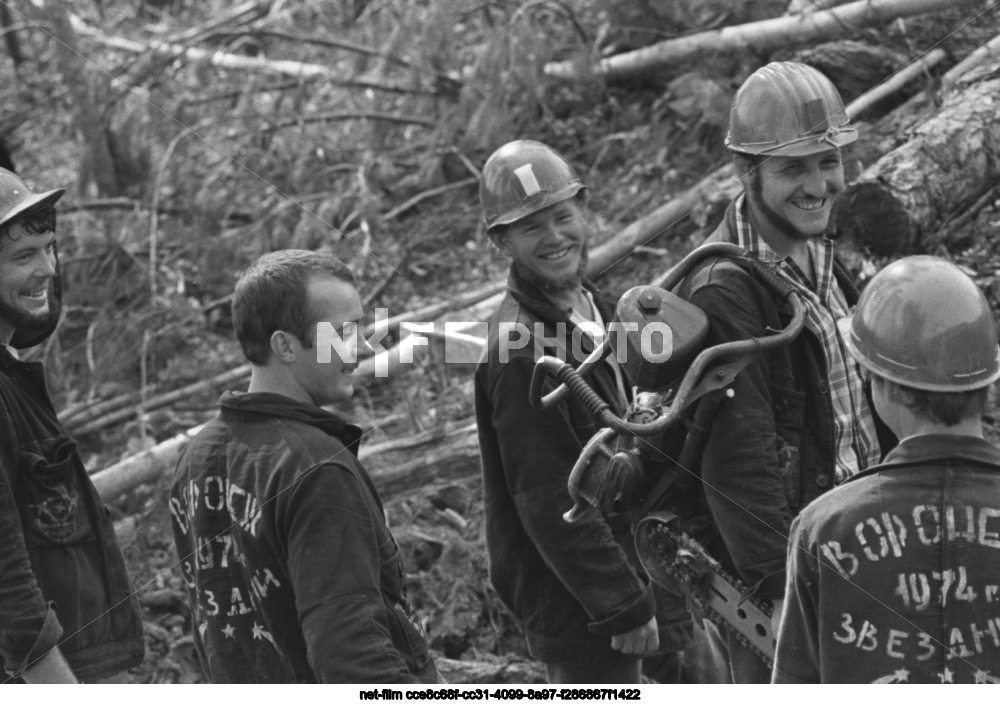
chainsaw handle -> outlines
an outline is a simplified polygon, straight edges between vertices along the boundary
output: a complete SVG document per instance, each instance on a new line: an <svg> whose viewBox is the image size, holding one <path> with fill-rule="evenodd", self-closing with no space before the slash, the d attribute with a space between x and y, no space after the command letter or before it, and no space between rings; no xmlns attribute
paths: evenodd
<svg viewBox="0 0 1000 704"><path fill-rule="evenodd" d="M635 423L623 420L614 414L607 403L597 395L571 365L553 356L544 356L536 362L529 392L529 400L534 408L543 408L542 388L547 374L551 372L563 386L567 388L566 393L572 391L600 423L623 433L638 437L644 437L660 433L677 421L685 409L692 393L705 371L713 363L722 358L743 355L755 355L787 344L798 335L805 323L805 308L798 293L789 287L783 293L788 297L793 313L791 321L783 330L773 335L723 343L704 350L697 356L685 375L667 412L651 423Z"/></svg>
<svg viewBox="0 0 1000 704"><path fill-rule="evenodd" d="M566 363L556 357L545 355L537 362L534 369L529 391L529 402L535 409L546 409L564 400L570 394L570 389L564 382L551 392L543 396L542 391L547 371L554 371L561 365ZM581 377L587 376L601 360L606 352L610 347L610 336L606 335L601 344L594 349L575 371ZM541 360L548 360L543 365Z"/></svg>

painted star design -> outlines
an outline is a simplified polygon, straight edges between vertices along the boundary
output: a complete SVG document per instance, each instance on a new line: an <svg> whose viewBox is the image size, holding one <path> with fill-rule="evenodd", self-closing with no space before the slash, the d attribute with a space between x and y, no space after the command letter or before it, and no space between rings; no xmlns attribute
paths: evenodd
<svg viewBox="0 0 1000 704"><path fill-rule="evenodd" d="M974 684L996 684L1000 683L1000 678L991 676L989 671L977 670L974 677Z"/></svg>
<svg viewBox="0 0 1000 704"><path fill-rule="evenodd" d="M255 622L252 629L253 639L264 639L271 643L273 646L277 647L275 642L270 633Z"/></svg>
<svg viewBox="0 0 1000 704"><path fill-rule="evenodd" d="M953 673L947 666L944 670L944 672L937 675L940 679L940 683L954 683L953 677Z"/></svg>
<svg viewBox="0 0 1000 704"><path fill-rule="evenodd" d="M227 624L225 628L222 629L222 633L224 634L226 638L234 639L234 635L235 629L231 624Z"/></svg>
<svg viewBox="0 0 1000 704"><path fill-rule="evenodd" d="M897 683L908 682L909 671L905 669L895 671L894 676Z"/></svg>

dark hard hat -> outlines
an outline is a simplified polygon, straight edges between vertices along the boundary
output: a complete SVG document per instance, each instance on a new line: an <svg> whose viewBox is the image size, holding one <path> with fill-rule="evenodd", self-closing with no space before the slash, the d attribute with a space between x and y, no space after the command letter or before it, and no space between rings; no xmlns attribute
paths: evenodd
<svg viewBox="0 0 1000 704"><path fill-rule="evenodd" d="M54 205L65 193L65 189L58 189L36 194L31 189L18 175L0 167L0 228L21 214L40 204Z"/></svg>
<svg viewBox="0 0 1000 704"><path fill-rule="evenodd" d="M480 200L484 223L488 232L495 227L512 223L554 204L573 197L585 187L574 169L564 158L551 148L539 142L528 140L518 140L506 144L494 152L487 161L482 172L480 182Z"/></svg>
<svg viewBox="0 0 1000 704"><path fill-rule="evenodd" d="M878 376L912 388L935 392L961 392L986 387L1000 377L1000 355L993 316L986 298L975 283L955 265L934 256L912 256L897 261L884 268L866 286L853 316L837 321L847 348L860 364Z"/></svg>
<svg viewBox="0 0 1000 704"><path fill-rule="evenodd" d="M731 151L752 155L805 156L821 152L834 147L842 147L857 140L858 134L846 114L841 96L829 79L817 70L805 64L793 62L773 62L759 69L746 80L735 95L731 108L729 132L725 144Z"/></svg>

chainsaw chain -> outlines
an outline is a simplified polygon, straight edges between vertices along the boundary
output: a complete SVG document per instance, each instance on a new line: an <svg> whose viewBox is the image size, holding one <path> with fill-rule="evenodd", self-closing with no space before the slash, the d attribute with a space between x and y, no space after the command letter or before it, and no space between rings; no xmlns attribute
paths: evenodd
<svg viewBox="0 0 1000 704"><path fill-rule="evenodd" d="M773 667L772 657L763 652L737 630L724 615L711 608L703 591L702 580L705 573L693 568L686 560L667 557L664 551L666 540L676 546L675 556L683 549L698 561L700 567L708 570L725 581L743 596L743 601L751 603L767 616L772 610L770 603L765 603L749 594L749 589L738 579L726 572L718 562L708 554L698 542L686 534L679 534L661 520L656 520L648 534L653 552L666 573L680 584L684 594L689 602L689 610L696 619L707 617L719 626L726 628L735 639L765 662L769 667ZM677 586L661 585L670 590L675 590Z"/></svg>

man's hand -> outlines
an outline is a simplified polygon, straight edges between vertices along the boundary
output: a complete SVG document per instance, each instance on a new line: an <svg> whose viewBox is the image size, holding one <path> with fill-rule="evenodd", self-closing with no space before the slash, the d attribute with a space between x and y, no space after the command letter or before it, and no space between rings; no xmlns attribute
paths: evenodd
<svg viewBox="0 0 1000 704"><path fill-rule="evenodd" d="M655 615L646 623L626 633L612 636L611 647L625 654L642 656L653 654L659 647L659 640Z"/></svg>
<svg viewBox="0 0 1000 704"><path fill-rule="evenodd" d="M774 637L777 638L778 630L783 612L784 604L784 598L772 600L772 607L771 624Z"/></svg>

